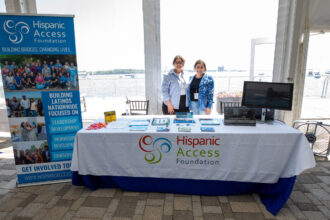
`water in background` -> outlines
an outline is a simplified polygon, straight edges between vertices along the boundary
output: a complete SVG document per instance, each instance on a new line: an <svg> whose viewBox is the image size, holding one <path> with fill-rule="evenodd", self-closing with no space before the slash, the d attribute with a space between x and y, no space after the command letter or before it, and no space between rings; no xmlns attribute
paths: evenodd
<svg viewBox="0 0 330 220"><path fill-rule="evenodd" d="M133 100L145 100L145 74L128 74L126 75L79 75L80 95L85 98L86 109L82 105L83 115L83 119L91 119L103 117L103 111L116 110L118 115L126 112L126 97ZM328 110L330 107L330 85L325 99L320 98L322 91L324 81L327 76L324 75L320 78L310 77L306 76L305 83L302 117L306 117L310 118L317 117L330 117L330 114ZM216 101L216 97L219 92L242 92L244 81L249 80L249 72L211 72L209 73L214 79L215 84L214 93L214 101ZM255 76L255 81L272 81L272 78L270 74L266 73ZM2 86L2 82L0 78L0 109L5 109L5 101ZM186 72L186 79L195 74L190 72ZM214 107L213 113L216 113ZM168 74L164 72L161 74Z"/></svg>

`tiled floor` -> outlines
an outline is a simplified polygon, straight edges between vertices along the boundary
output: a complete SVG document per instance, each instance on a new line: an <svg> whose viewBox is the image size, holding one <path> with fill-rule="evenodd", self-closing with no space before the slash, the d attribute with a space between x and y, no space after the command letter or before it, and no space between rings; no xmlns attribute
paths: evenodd
<svg viewBox="0 0 330 220"><path fill-rule="evenodd" d="M0 139L0 173L0 219L103 219L122 220L130 219L134 220L143 219L155 220L160 219L175 219L179 220L192 219L198 220L205 219L242 219L246 220L269 219L330 219L330 162L324 161L318 161L316 167L298 176L294 189L288 201L276 217L267 212L256 194L250 194L235 196L198 196L157 193L130 192L117 189L101 189L92 191L85 187L72 186L70 182L55 184L15 188L16 174L10 142Z"/></svg>

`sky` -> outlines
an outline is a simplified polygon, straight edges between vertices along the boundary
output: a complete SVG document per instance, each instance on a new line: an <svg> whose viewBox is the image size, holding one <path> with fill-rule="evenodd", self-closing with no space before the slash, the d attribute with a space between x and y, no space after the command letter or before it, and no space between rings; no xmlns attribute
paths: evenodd
<svg viewBox="0 0 330 220"><path fill-rule="evenodd" d="M186 59L185 69L193 69L194 62L198 59L203 59L206 63L208 69L215 69L219 66L223 66L227 69L242 69L249 70L251 38L269 38L275 40L278 6L278 0L230 0L160 0L161 9L160 13L161 27L161 44L162 70L170 70L174 56L180 54ZM79 70L95 71L124 68L144 69L144 49L142 0L51 0L37 0L37 11L41 14L75 14L75 26L77 57L78 66ZM327 69L327 62L330 58L328 54L330 48L324 45L329 45L330 39L329 34L311 36L310 41L307 68ZM255 69L261 71L265 69L272 70L274 56L274 44L256 46ZM0 0L0 11L5 13L4 0Z"/></svg>

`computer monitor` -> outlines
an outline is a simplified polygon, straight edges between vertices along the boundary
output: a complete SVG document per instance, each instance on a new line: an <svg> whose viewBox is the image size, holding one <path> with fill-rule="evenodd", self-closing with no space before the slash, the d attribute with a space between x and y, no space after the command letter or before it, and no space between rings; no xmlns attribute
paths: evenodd
<svg viewBox="0 0 330 220"><path fill-rule="evenodd" d="M287 110L292 110L293 87L293 83L285 83L265 82L245 81L244 84L242 102L242 106L250 107L255 108L272 109Z"/></svg>

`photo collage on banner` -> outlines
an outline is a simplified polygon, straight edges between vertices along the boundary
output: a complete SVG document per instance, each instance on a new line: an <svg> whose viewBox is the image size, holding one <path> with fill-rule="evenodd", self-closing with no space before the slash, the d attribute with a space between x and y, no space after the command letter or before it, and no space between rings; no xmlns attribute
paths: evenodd
<svg viewBox="0 0 330 220"><path fill-rule="evenodd" d="M0 14L0 66L12 142L18 178L18 185L71 179L71 163L75 134L82 126L78 77L73 20L73 16L50 16L44 15L32 16Z"/></svg>

